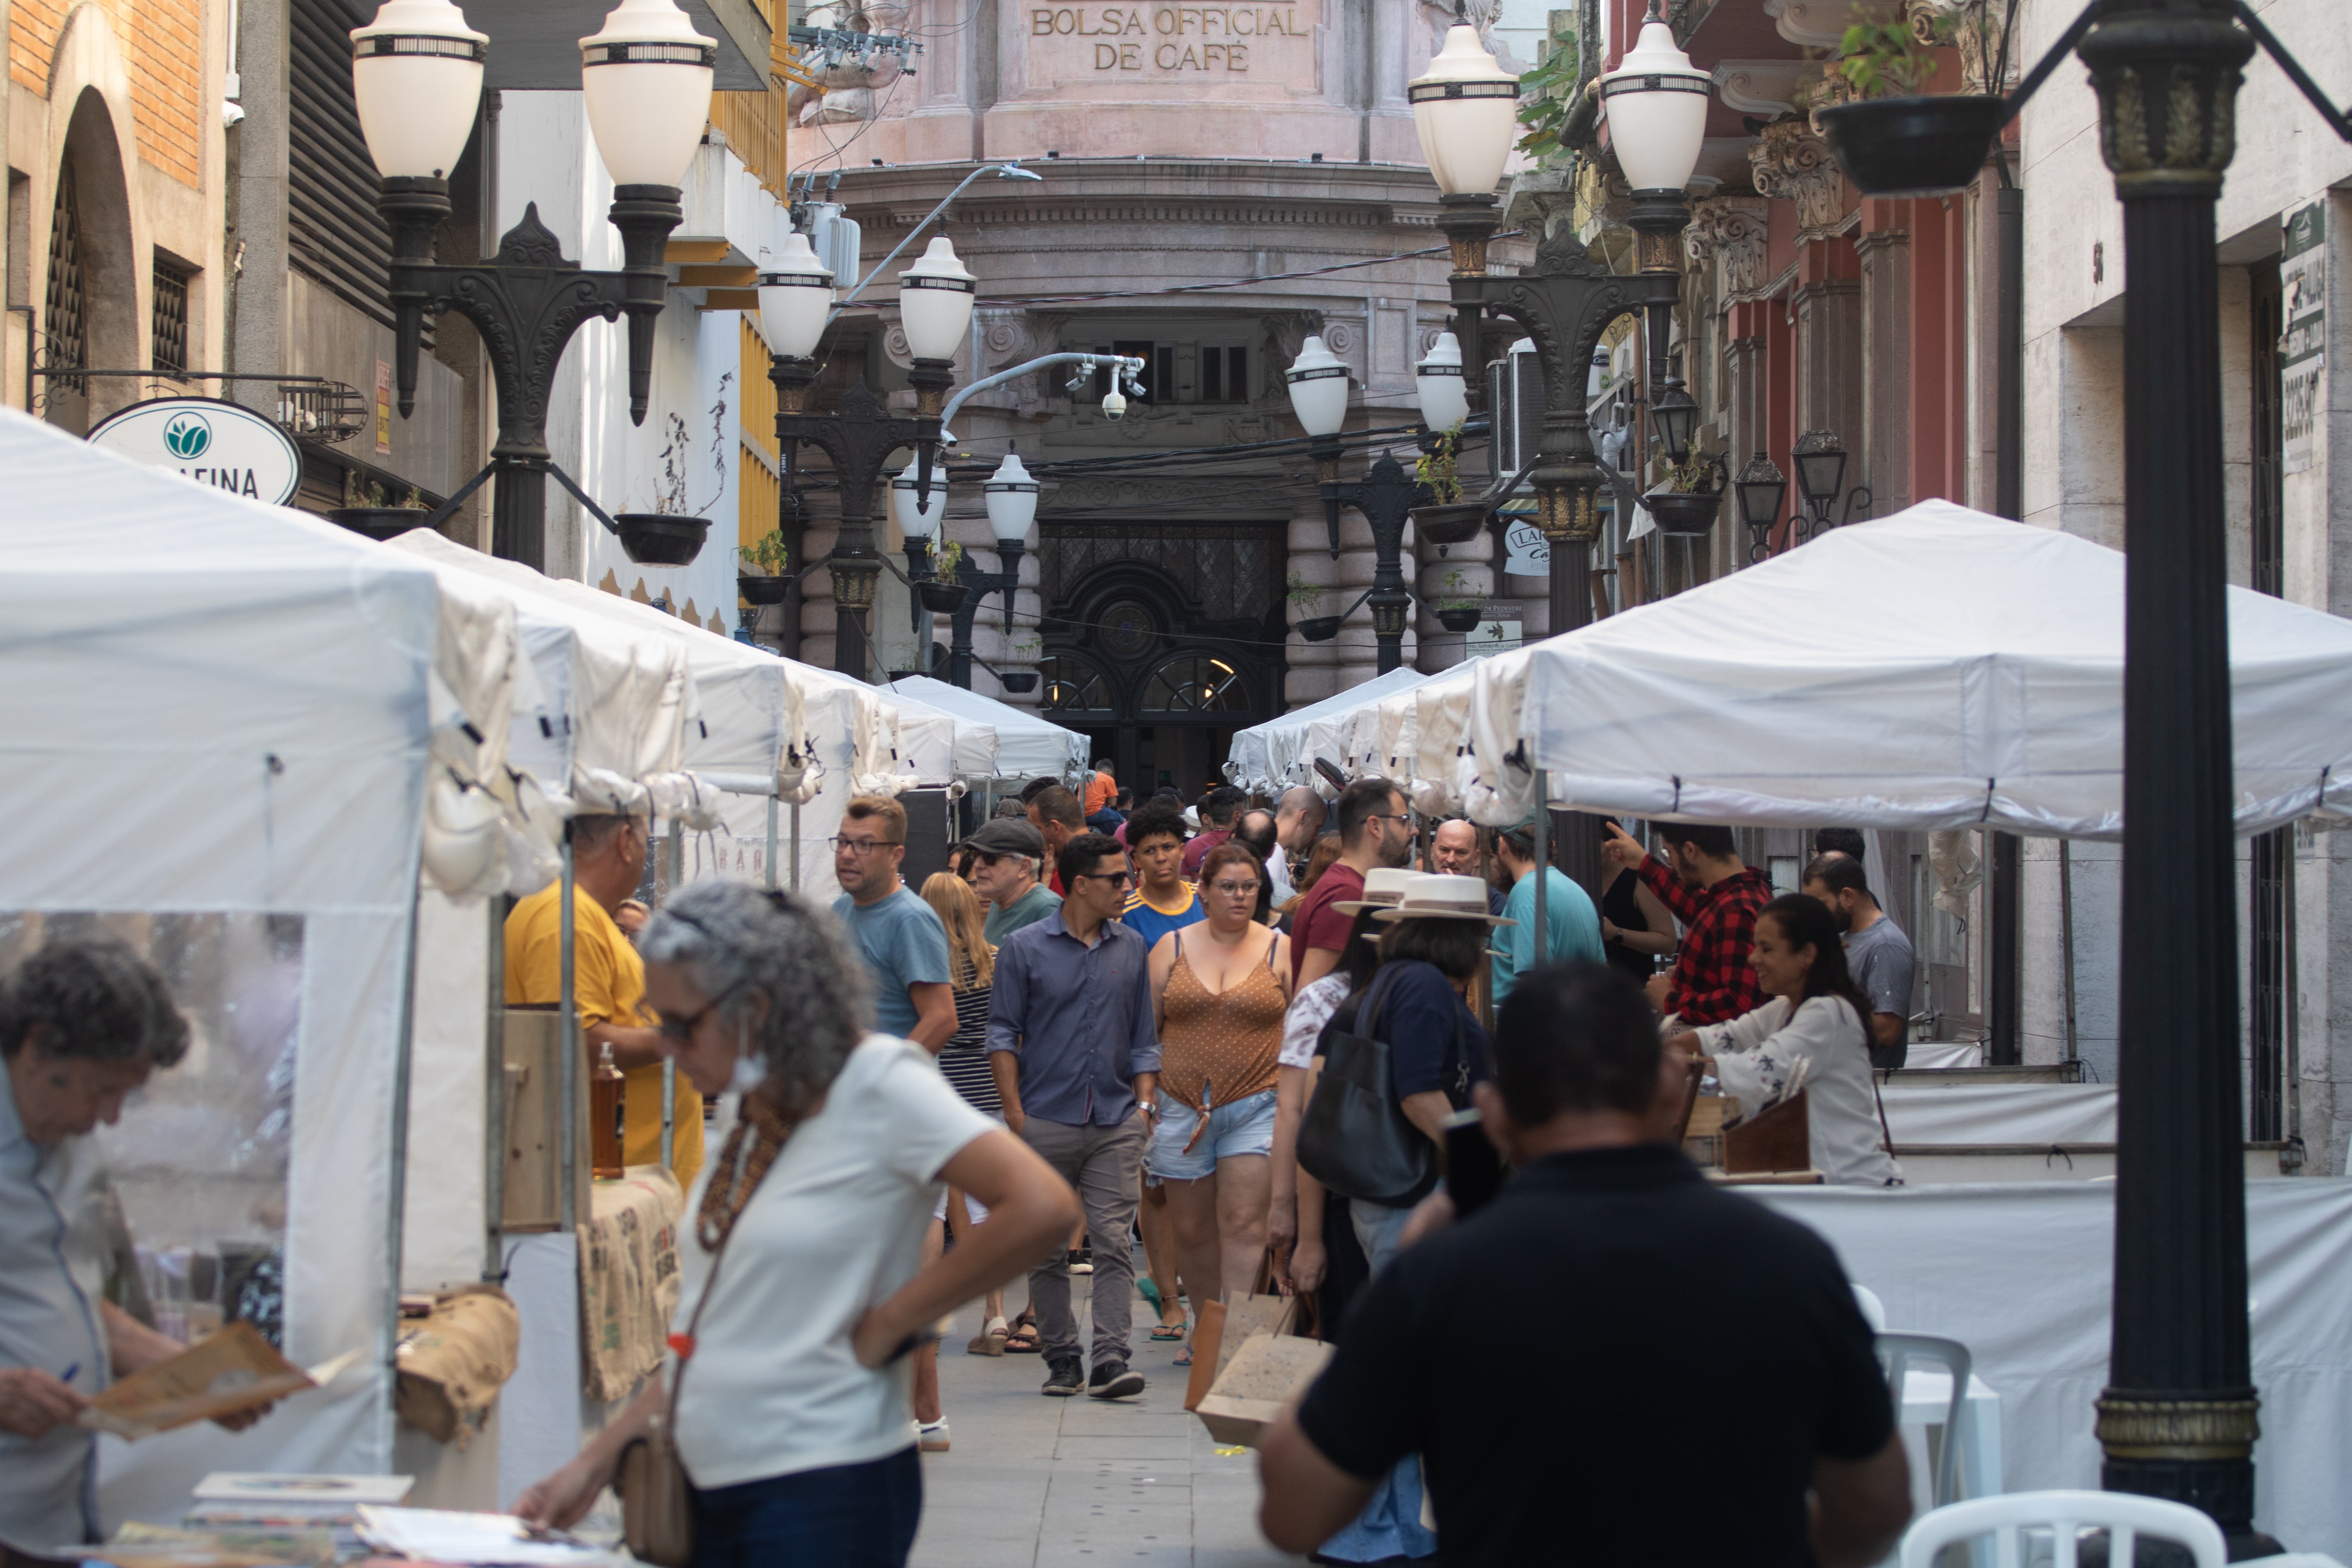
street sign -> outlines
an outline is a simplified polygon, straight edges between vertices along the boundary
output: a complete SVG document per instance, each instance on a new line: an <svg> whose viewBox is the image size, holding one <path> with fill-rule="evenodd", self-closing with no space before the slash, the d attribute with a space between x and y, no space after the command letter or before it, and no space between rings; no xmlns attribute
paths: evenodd
<svg viewBox="0 0 2352 1568"><path fill-rule="evenodd" d="M2325 203L2315 203L2288 214L2283 223L2283 255L2280 267L2283 329L2278 353L2282 387L2282 472L2291 474L2305 471L2314 462L2317 409L2324 397L2325 352L2327 335L2327 292Z"/></svg>
<svg viewBox="0 0 2352 1568"><path fill-rule="evenodd" d="M301 456L293 440L275 422L240 405L205 397L169 397L135 404L107 418L89 433L89 441L144 464L171 468L198 482L271 504L287 505L299 488Z"/></svg>
<svg viewBox="0 0 2352 1568"><path fill-rule="evenodd" d="M1531 516L1515 515L1506 512L1505 520L1506 572L1515 575L1546 577L1549 573L1549 543Z"/></svg>

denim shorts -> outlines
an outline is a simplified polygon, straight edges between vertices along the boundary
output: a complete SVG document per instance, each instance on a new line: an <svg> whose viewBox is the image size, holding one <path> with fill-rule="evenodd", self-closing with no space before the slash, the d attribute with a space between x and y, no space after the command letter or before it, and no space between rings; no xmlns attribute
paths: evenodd
<svg viewBox="0 0 2352 1568"><path fill-rule="evenodd" d="M1194 1180L1212 1175L1220 1158L1270 1154L1276 1119L1276 1092L1270 1089L1227 1105L1213 1105L1207 1129L1188 1152L1184 1150L1201 1119L1199 1114L1165 1091L1158 1099L1160 1111L1145 1160L1151 1174L1162 1180Z"/></svg>

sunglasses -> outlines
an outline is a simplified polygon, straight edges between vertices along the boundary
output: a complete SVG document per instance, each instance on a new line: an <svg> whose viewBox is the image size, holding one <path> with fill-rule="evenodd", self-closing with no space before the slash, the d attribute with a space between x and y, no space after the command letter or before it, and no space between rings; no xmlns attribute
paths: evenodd
<svg viewBox="0 0 2352 1568"><path fill-rule="evenodd" d="M730 987L712 999L702 1008L690 1016L680 1017L664 1017L659 1026L660 1033L667 1039L681 1047L689 1046L701 1023L726 1002L739 987Z"/></svg>

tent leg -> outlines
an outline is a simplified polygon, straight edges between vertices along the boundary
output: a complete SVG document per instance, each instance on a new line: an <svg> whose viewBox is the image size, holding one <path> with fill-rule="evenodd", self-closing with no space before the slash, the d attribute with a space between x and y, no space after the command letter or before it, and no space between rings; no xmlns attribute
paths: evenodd
<svg viewBox="0 0 2352 1568"><path fill-rule="evenodd" d="M2061 839L2059 867L2060 884L2063 1017L2065 1061L2078 1060L2075 989L2074 930L2071 869L2071 840Z"/></svg>
<svg viewBox="0 0 2352 1568"><path fill-rule="evenodd" d="M660 1162L664 1169L674 1169L674 1152L677 1091L677 1064L675 1058L665 1056L662 1068ZM667 848L667 870L660 896L664 906L674 894L682 877L683 830L674 820Z"/></svg>
<svg viewBox="0 0 2352 1568"><path fill-rule="evenodd" d="M485 1249L482 1278L485 1282L502 1285L505 1272L503 1247L503 1205L507 1159L505 1104L503 934L505 912L500 896L485 900L488 920L485 1114Z"/></svg>
<svg viewBox="0 0 2352 1568"><path fill-rule="evenodd" d="M576 1008L574 855L571 829L567 822L561 859L559 954L560 974L561 1125L559 1140L560 1218L563 1236L575 1237L578 1221L575 1184L579 1155L576 1136L581 1070L581 1044Z"/></svg>
<svg viewBox="0 0 2352 1568"><path fill-rule="evenodd" d="M1534 847L1536 853L1533 942L1530 950L1536 963L1541 964L1548 954L1548 871L1552 868L1549 840L1550 815L1549 807L1548 770L1538 769L1534 772L1536 807L1534 814Z"/></svg>
<svg viewBox="0 0 2352 1568"><path fill-rule="evenodd" d="M399 1304L404 1242L404 1211L409 1105L409 1076L413 1051L414 1007L422 874L412 889L398 1005L393 1071L385 1252L387 1273L384 1316L380 1345L386 1406L391 1404L400 1331Z"/></svg>
<svg viewBox="0 0 2352 1568"><path fill-rule="evenodd" d="M772 891L779 886L779 877L776 863L778 846L778 802L772 792L767 799L766 815L765 886Z"/></svg>
<svg viewBox="0 0 2352 1568"><path fill-rule="evenodd" d="M791 889L797 894L802 889L801 847L802 844L801 805L796 801L792 806L790 826L792 853L791 863Z"/></svg>

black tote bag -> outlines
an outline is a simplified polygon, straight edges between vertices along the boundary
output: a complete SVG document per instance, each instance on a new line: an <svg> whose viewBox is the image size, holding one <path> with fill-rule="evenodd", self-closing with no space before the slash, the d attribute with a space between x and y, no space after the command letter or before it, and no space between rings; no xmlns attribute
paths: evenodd
<svg viewBox="0 0 2352 1568"><path fill-rule="evenodd" d="M1325 1065L1301 1120L1296 1148L1298 1164L1325 1187L1349 1198L1390 1207L1409 1207L1432 1192L1439 1175L1436 1146L1404 1115L1394 1093L1390 1045L1379 1036L1380 1011L1396 972L1390 968L1377 974L1357 1012L1352 1032L1330 1026L1323 1045Z"/></svg>

